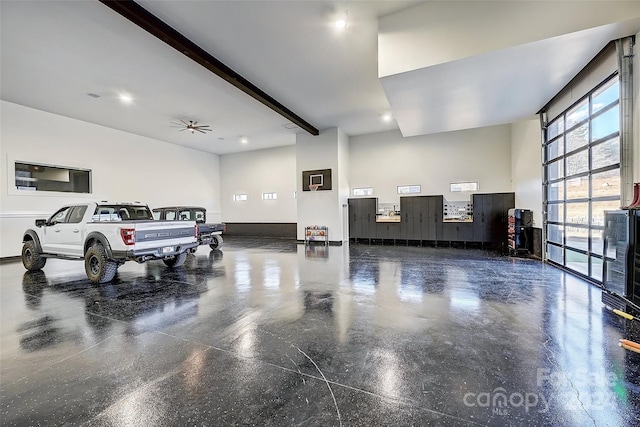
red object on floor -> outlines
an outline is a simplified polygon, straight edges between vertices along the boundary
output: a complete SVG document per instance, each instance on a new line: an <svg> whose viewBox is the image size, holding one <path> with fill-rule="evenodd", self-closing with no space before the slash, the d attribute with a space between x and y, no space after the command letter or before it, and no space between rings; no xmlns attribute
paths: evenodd
<svg viewBox="0 0 640 427"><path fill-rule="evenodd" d="M627 209L636 208L640 207L640 183L634 183L634 193L633 198L629 205L624 207L623 208L623 209Z"/></svg>

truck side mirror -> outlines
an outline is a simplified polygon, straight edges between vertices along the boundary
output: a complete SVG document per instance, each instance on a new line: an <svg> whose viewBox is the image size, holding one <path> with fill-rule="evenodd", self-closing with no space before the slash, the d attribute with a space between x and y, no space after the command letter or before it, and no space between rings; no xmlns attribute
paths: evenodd
<svg viewBox="0 0 640 427"><path fill-rule="evenodd" d="M35 222L36 227L41 227L46 225L46 219L36 219Z"/></svg>

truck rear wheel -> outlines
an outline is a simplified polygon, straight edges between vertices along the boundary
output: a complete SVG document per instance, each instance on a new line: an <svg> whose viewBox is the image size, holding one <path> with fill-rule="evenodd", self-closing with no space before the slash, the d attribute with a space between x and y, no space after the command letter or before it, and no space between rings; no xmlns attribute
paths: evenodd
<svg viewBox="0 0 640 427"><path fill-rule="evenodd" d="M87 276L91 282L97 284L106 283L112 280L115 276L118 267L118 263L107 258L106 250L102 244L98 243L90 247L85 254L85 271Z"/></svg>
<svg viewBox="0 0 640 427"><path fill-rule="evenodd" d="M221 248L223 244L223 240L222 236L218 235L214 235L213 237L212 235L212 243L209 245L211 249L215 249L213 250L219 249Z"/></svg>
<svg viewBox="0 0 640 427"><path fill-rule="evenodd" d="M185 262L187 258L187 254L188 253L184 252L180 254L173 257L163 259L163 263L164 262L166 266L174 268L182 266Z"/></svg>
<svg viewBox="0 0 640 427"><path fill-rule="evenodd" d="M29 271L36 271L41 270L45 266L46 262L46 258L41 255L36 248L35 244L32 240L28 240L23 244L22 253L22 262L25 268Z"/></svg>

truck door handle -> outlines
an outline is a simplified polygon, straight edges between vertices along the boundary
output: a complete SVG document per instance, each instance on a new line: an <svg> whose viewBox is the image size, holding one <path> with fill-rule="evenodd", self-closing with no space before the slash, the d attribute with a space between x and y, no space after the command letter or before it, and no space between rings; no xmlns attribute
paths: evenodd
<svg viewBox="0 0 640 427"><path fill-rule="evenodd" d="M60 231L60 229L54 229L54 232L59 233Z"/></svg>
<svg viewBox="0 0 640 427"><path fill-rule="evenodd" d="M81 230L77 229L74 229L73 232L75 233L77 233Z"/></svg>

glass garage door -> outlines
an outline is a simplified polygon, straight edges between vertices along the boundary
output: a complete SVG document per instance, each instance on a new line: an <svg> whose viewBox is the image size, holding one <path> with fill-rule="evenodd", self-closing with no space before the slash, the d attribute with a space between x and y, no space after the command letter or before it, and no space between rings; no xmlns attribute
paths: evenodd
<svg viewBox="0 0 640 427"><path fill-rule="evenodd" d="M604 210L620 209L621 190L620 167L620 96L619 81L617 73L548 124L545 132L544 155L544 173L546 244L547 260L598 282L602 282Z"/></svg>

